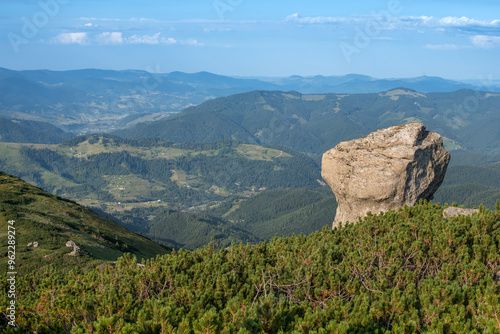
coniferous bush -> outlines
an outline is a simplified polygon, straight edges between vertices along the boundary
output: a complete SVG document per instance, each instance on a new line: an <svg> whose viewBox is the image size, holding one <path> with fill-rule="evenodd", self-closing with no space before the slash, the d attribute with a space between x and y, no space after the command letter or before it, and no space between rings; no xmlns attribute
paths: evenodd
<svg viewBox="0 0 500 334"><path fill-rule="evenodd" d="M215 241L196 251L179 251L144 262L144 268L138 266L134 257L128 255L105 267L85 272L76 269L70 272L59 272L55 269L18 277L18 318L21 329L17 332L128 333L428 333L500 333L500 288L498 284L500 273L500 212L480 208L480 213L443 219L441 205L423 202L418 205L379 215L370 215L360 222L331 230L327 227L308 236L303 235L274 239L254 245L235 244L220 250ZM4 293L0 298L1 309L6 309L7 299ZM3 279L1 288L7 288Z"/></svg>

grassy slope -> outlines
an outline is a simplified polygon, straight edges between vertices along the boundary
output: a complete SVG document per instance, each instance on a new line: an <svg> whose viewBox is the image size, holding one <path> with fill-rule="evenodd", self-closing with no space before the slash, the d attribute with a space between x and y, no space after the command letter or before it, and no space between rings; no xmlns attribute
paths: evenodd
<svg viewBox="0 0 500 334"><path fill-rule="evenodd" d="M27 270L35 266L43 266L51 264L67 265L95 260L115 260L126 252L135 253L138 259L154 257L158 254L166 254L168 250L143 237L129 231L115 223L79 206L75 203L50 194L15 177L0 172L0 235L4 241L7 237L7 225L9 220L15 220L16 242L16 254L18 270ZM72 240L90 256L74 257L65 255L72 250L64 245L68 240ZM38 240L40 246L33 250L28 249L27 244ZM7 254L7 242L2 242L0 249L1 254ZM2 265L6 262L6 258L1 258Z"/></svg>

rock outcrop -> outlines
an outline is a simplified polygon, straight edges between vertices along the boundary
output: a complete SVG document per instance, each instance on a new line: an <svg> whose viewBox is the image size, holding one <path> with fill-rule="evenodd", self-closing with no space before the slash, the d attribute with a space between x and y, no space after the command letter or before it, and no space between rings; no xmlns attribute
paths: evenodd
<svg viewBox="0 0 500 334"><path fill-rule="evenodd" d="M376 214L380 212L398 208L406 205L413 206L421 199L430 199L441 184L444 178L450 157L444 148L442 139L439 134L427 131L424 125L418 123L396 126L374 132L363 138L342 142L324 154L322 161L322 177L332 189L338 202L338 206L333 228L341 222L357 222L359 217L363 217L369 212Z"/></svg>
<svg viewBox="0 0 500 334"><path fill-rule="evenodd" d="M68 255L74 256L78 255L76 254L81 252L79 245L78 247L75 242L71 240L70 240L66 242L66 247L73 247L73 249Z"/></svg>
<svg viewBox="0 0 500 334"><path fill-rule="evenodd" d="M471 215L479 212L479 209L468 209L453 207L449 207L443 210L443 217L446 218L453 217L461 215Z"/></svg>

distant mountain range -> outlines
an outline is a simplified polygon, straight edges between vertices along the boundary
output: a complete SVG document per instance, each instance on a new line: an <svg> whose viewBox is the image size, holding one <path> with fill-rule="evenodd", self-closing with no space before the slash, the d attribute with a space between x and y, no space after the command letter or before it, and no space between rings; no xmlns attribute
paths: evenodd
<svg viewBox="0 0 500 334"><path fill-rule="evenodd" d="M110 132L125 138L135 138L155 137L174 142L211 142L223 140L236 140L246 143L283 145L301 152L319 154L334 146L341 141L363 136L380 128L415 121L423 122L430 130L438 132L446 138L446 146L451 149L461 148L482 153L500 154L500 114L498 108L500 101L500 93L463 89L451 92L423 93L403 87L377 93L349 94L302 94L297 92L267 91L253 91L212 99L174 114L119 111L97 104L91 98L83 104L78 102L81 96L65 84L44 84L32 82L29 96L23 98L11 92L17 87L6 84L0 102L10 101L12 108L0 112L0 142L38 143L49 144L59 143L82 131L101 132ZM214 86L222 87L225 81L219 82L220 77L207 73L192 75L175 72L168 75L180 82L187 76L191 78L191 84L201 88L209 78L213 78ZM88 75L96 76L95 71L108 78L103 80L115 82L119 79L134 77L136 73L109 71L88 70ZM46 76L48 82L56 82L63 75L56 72ZM163 107L148 98L147 103L151 109ZM16 108L28 108L29 112L8 111ZM35 85L44 86L37 98ZM97 95L103 99L109 99L112 93ZM85 77L81 71L75 71L77 78ZM27 72L32 76L41 75L39 71ZM48 91L62 89L59 100L55 91ZM19 83L26 79L5 79ZM41 99L36 103L27 101L31 99ZM234 87L242 79L234 79ZM115 74L114 80L109 79L111 74ZM18 86L16 91L23 92L22 88ZM53 105L46 100L54 99ZM61 73L68 75L70 71Z"/></svg>
<svg viewBox="0 0 500 334"><path fill-rule="evenodd" d="M389 90L400 87L415 90L423 93L436 92L450 92L461 89L473 89L491 91L500 91L500 84L493 82L482 84L479 82L473 82L467 83L444 79L439 77L425 76L410 78L379 79L368 76L356 74L351 74L342 76L322 76L320 75L311 77L293 76L283 78L267 79L263 79L279 86L279 90L288 91L297 91L304 94L325 93L349 94L366 93L376 93Z"/></svg>
<svg viewBox="0 0 500 334"><path fill-rule="evenodd" d="M264 91L255 91L211 100L172 116L155 122L137 125L133 127L115 132L116 135L127 138L157 137L165 140L177 142L211 142L223 140L237 140L241 142L265 145L272 144L286 146L301 152L320 154L333 147L341 141L362 137L378 129L410 122L420 122L426 125L429 130L437 132L445 137L445 144L448 149L463 149L484 153L500 154L500 94L469 90L461 90L448 93L421 93L407 89L394 89L381 93L359 94L301 94L296 92Z"/></svg>
<svg viewBox="0 0 500 334"><path fill-rule="evenodd" d="M66 130L78 133L103 132L119 129L141 122L158 120L165 116L214 98L258 90L296 91L304 94L329 93L343 94L376 93L402 87L424 93L433 92L449 92L461 89L478 89L491 92L500 92L500 84L496 82L483 83L474 81L466 82L459 82L436 77L422 77L403 79L380 79L354 74L342 76L315 76L311 77L293 76L282 78L241 78L218 75L206 72L192 73L175 72L167 73L150 73L146 71L132 70L119 71L91 69L64 71L35 70L17 71L0 68L0 117L49 122Z"/></svg>

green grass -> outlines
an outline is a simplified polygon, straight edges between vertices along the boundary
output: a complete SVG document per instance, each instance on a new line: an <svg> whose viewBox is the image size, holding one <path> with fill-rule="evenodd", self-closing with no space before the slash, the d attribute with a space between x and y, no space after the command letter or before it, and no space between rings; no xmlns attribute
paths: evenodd
<svg viewBox="0 0 500 334"><path fill-rule="evenodd" d="M75 263L93 263L97 260L113 261L127 252L135 254L139 259L154 257L158 254L166 254L168 250L143 237L129 231L114 222L104 218L91 211L81 207L76 204L45 192L24 182L17 178L4 173L0 173L0 237L6 238L9 220L15 220L17 264L19 271L27 271L40 266L54 265L59 266L70 266ZM64 245L70 240L74 241L87 254L74 257L66 255L72 250ZM31 249L26 246L33 241L39 242L40 247ZM3 241L0 250L3 255L7 253L7 243ZM4 266L7 259L2 257L0 264Z"/></svg>
<svg viewBox="0 0 500 334"><path fill-rule="evenodd" d="M260 146L247 144L242 144L235 150L240 154L247 159L252 160L271 161L276 158L288 158L293 156L289 154L280 150L268 148Z"/></svg>

